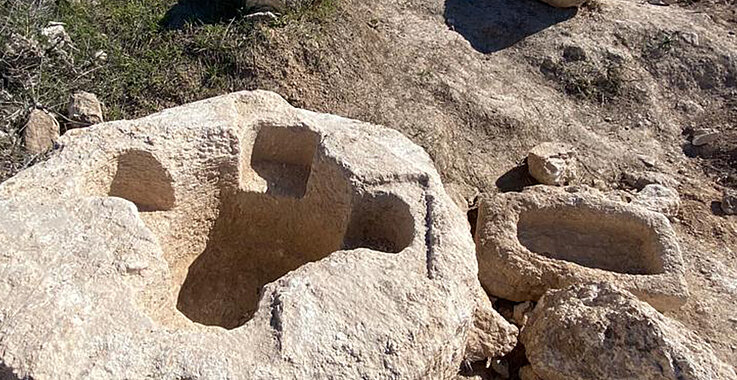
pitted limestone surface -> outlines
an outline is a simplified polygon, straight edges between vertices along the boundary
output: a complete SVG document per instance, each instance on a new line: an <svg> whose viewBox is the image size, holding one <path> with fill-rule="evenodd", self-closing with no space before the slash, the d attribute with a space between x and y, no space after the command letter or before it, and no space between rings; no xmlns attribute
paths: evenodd
<svg viewBox="0 0 737 380"><path fill-rule="evenodd" d="M293 108L276 94L260 91L236 93L172 109L139 120L111 122L69 132L59 141L63 148L44 163L33 167L0 185L0 244L7 248L0 261L0 361L15 374L37 378L283 378L449 378L455 375L463 358L480 291L474 249L465 218L448 197L426 152L396 132L369 124ZM507 337L497 345L487 342L489 352L503 352L511 340ZM501 318L487 315L498 331L510 331Z"/></svg>
<svg viewBox="0 0 737 380"><path fill-rule="evenodd" d="M495 296L517 301L536 300L549 289L587 281L609 281L631 291L660 310L670 310L683 304L688 296L681 254L674 231L664 216L639 207L608 200L595 192L575 188L561 189L544 186L537 186L520 193L508 193L484 199L481 204L476 232L477 251L479 260L479 277L485 289Z"/></svg>

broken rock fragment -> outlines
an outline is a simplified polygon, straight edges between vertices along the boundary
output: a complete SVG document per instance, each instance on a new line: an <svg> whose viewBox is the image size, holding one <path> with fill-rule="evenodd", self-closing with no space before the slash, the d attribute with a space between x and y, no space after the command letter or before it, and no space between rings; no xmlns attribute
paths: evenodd
<svg viewBox="0 0 737 380"><path fill-rule="evenodd" d="M492 307L490 300L483 290L479 288L477 301L478 303L474 317L473 325L469 333L466 349L465 359L470 362L480 361L489 358L498 358L503 356L512 351L517 343L518 328L508 322L497 312Z"/></svg>
<svg viewBox="0 0 737 380"><path fill-rule="evenodd" d="M86 124L95 124L103 122L103 116L102 105L95 94L81 91L72 95L69 102L67 111L69 119Z"/></svg>
<svg viewBox="0 0 737 380"><path fill-rule="evenodd" d="M706 145L711 144L718 140L721 134L717 131L712 129L699 129L694 132L692 140L692 145L697 146L702 146Z"/></svg>
<svg viewBox="0 0 737 380"><path fill-rule="evenodd" d="M529 313L532 311L534 306L532 302L526 301L518 304L513 307L513 320L516 325L521 327L525 325L529 317Z"/></svg>
<svg viewBox="0 0 737 380"><path fill-rule="evenodd" d="M641 379L704 380L719 379L734 380L737 376L730 366L720 361L706 342L677 322L669 319L630 293L608 283L576 284L563 290L551 290L543 296L531 316L520 337L531 365L525 369L525 378L552 380Z"/></svg>
<svg viewBox="0 0 737 380"><path fill-rule="evenodd" d="M637 193L636 197L632 204L643 207L649 210L661 213L667 216L673 216L677 215L680 207L680 198L678 192L675 190L659 184L648 184L641 191Z"/></svg>
<svg viewBox="0 0 737 380"><path fill-rule="evenodd" d="M561 143L546 142L535 147L529 152L527 164L528 163L530 175L542 184L559 186L569 184L575 180L577 176L576 151L570 145Z"/></svg>
<svg viewBox="0 0 737 380"><path fill-rule="evenodd" d="M24 140L25 148L30 152L34 154L39 154L47 151L53 148L55 142L59 139L60 127L54 116L43 110L39 109L33 109L30 114L27 122L24 127Z"/></svg>

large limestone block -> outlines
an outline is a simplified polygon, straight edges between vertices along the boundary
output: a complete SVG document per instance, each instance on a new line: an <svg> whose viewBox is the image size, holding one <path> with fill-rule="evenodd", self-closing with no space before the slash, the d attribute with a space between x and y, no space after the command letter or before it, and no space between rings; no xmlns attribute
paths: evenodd
<svg viewBox="0 0 737 380"><path fill-rule="evenodd" d="M360 378L444 379L455 376L464 357L467 337L474 324L479 286L474 246L465 217L445 192L428 154L396 131L348 119L293 108L276 94L258 91L231 94L164 111L139 120L110 122L68 132L51 158L0 184L0 370L38 379L103 378L293 379ZM508 326L495 327L493 315L486 313L485 327L491 334Z"/></svg>
<svg viewBox="0 0 737 380"><path fill-rule="evenodd" d="M680 323L667 318L628 292L606 283L574 285L563 290L551 290L542 297L520 337L531 365L525 368L526 378L552 380L642 379L647 380L732 380L737 379L734 370L717 358L709 345Z"/></svg>
<svg viewBox="0 0 737 380"><path fill-rule="evenodd" d="M676 235L666 217L643 208L606 199L597 193L574 188L563 189L545 186L535 186L521 193L507 193L483 199L480 205L476 234L480 281L491 295L519 302L536 300L551 288L562 288L575 283L593 281L608 281L627 289L660 310L668 310L680 307L688 296L682 258Z"/></svg>

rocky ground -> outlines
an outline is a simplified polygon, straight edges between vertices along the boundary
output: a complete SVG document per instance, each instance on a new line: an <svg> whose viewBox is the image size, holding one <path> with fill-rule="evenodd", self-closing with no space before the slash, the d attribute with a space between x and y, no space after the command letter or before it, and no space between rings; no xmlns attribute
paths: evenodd
<svg viewBox="0 0 737 380"><path fill-rule="evenodd" d="M296 39L284 29L272 33L269 47L258 60L266 72L259 83L281 93L298 105L376 122L398 129L429 151L446 182L465 190L469 201L477 191L484 193L514 190L531 181L518 169L530 148L542 141L564 141L577 147L584 167L584 182L599 188L633 190L622 178L627 174L650 170L673 176L683 207L672 219L683 247L691 296L684 308L666 314L690 327L711 343L725 362L737 363L737 336L735 330L737 267L737 219L725 216L718 206L725 189L737 187L737 55L733 3L721 5L721 16L710 16L708 3L696 7L660 6L634 1L592 2L578 10L557 10L533 1L449 1L354 4L342 5L334 23ZM718 131L719 139L703 146L692 146L693 132L704 127Z"/></svg>
<svg viewBox="0 0 737 380"><path fill-rule="evenodd" d="M290 13L277 20L207 19L206 25L151 25L148 37L124 36L127 44L110 42L124 33L104 23L125 20L128 14L118 9L97 28L88 18L70 16L112 10L108 3L63 6L43 14L46 20L62 16L71 41L68 56L88 56L85 67L61 76L63 92L39 91L35 82L52 89L54 73L45 71L29 82L23 79L21 54L7 50L10 33L4 29L3 80L2 177L43 158L21 149L21 129L32 105L47 109L61 121L61 132L74 127L66 109L68 97L77 90L95 91L107 107L108 119L129 118L180 103L234 90L261 88L278 92L295 106L372 122L396 129L429 151L447 187L467 202L472 216L476 196L517 190L537 182L527 174L525 159L529 150L545 140L566 143L575 148L581 166L577 183L633 196L641 188L636 179L656 173L678 192L681 207L669 217L682 247L690 296L684 307L664 314L684 324L712 346L717 357L729 364L737 361L737 217L726 215L722 206L723 193L737 189L737 6L733 0L688 2L666 5L659 1L594 0L577 9L556 9L534 0L413 0L393 1L321 0L308 11ZM167 11L189 12L163 2L145 12L145 21L163 21ZM140 50L159 55L144 58L126 50L131 42L139 42ZM163 56L159 45L178 42L186 47ZM105 46L106 60L92 61L100 46ZM511 311L515 305L498 299L496 308ZM139 72L128 69L142 59L152 67L138 65ZM51 49L55 65L65 54ZM518 351L506 359L519 365ZM164 72L165 81L147 74ZM45 59L38 59L30 65L38 68Z"/></svg>

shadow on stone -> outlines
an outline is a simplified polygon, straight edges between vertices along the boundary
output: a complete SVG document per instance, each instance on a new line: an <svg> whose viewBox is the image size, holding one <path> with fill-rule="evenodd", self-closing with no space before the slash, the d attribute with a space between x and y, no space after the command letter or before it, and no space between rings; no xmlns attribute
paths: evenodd
<svg viewBox="0 0 737 380"><path fill-rule="evenodd" d="M17 376L10 367L6 366L0 359L0 380L33 380L33 378L28 376L22 377Z"/></svg>
<svg viewBox="0 0 737 380"><path fill-rule="evenodd" d="M710 208L713 214L717 216L726 216L726 214L723 210L722 207L722 203L719 201L712 201L710 205Z"/></svg>
<svg viewBox="0 0 737 380"><path fill-rule="evenodd" d="M576 15L578 9L558 9L536 0L446 0L444 16L448 26L463 36L478 51L484 53L492 53L509 47L527 37L551 26L569 19Z"/></svg>
<svg viewBox="0 0 737 380"><path fill-rule="evenodd" d="M498 178L495 183L498 189L502 192L521 192L525 187L540 184L529 174L528 165L525 163L511 169Z"/></svg>
<svg viewBox="0 0 737 380"><path fill-rule="evenodd" d="M366 194L350 203L328 192L314 191L303 198L277 197L266 194L242 192L226 196L221 207L220 214L209 235L206 249L191 265L178 296L177 308L193 322L232 329L241 326L252 317L258 306L263 286L308 263L318 261L341 249L367 248L388 253L398 253L411 244L414 234L414 222L407 204L391 194Z"/></svg>

